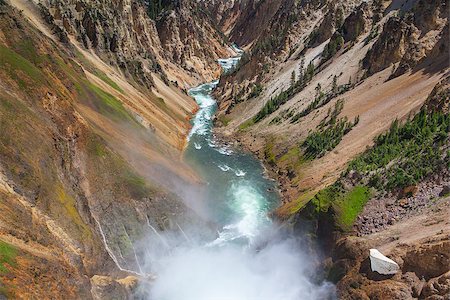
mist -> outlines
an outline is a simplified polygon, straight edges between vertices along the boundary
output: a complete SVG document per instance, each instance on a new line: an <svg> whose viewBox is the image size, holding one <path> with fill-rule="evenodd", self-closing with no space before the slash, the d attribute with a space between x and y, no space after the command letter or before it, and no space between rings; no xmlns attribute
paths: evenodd
<svg viewBox="0 0 450 300"><path fill-rule="evenodd" d="M143 269L145 273L155 274L156 278L150 284L140 286L138 298L161 300L265 300L334 299L334 286L329 283L314 283L312 279L315 267L314 258L304 255L298 240L290 237L271 239L277 234L272 227L267 233L268 237L264 233L259 236L256 244L246 244L246 239L218 244L204 242L204 229L185 229L181 232L171 232L158 236L154 235L143 243L146 247Z"/></svg>
<svg viewBox="0 0 450 300"><path fill-rule="evenodd" d="M193 125L184 157L185 161L204 182L201 194L186 183L170 181L172 185L171 190L178 194L189 207L194 207L196 212L201 212L202 217L194 222L171 216L171 226L162 232L158 232L152 227L153 231L136 246L139 254L139 266L142 273L154 275L148 283L141 283L136 298L156 300L264 300L335 299L334 285L317 282L317 257L309 251L302 251L301 237L279 230L279 226L268 217L268 213L277 207L280 201L274 182L268 179L260 162L252 156L216 139L212 133L213 125L212 118L217 107L211 93L218 81L202 85L190 90L190 95L195 98L200 108L193 120ZM220 61L224 69L237 63L238 57Z"/></svg>

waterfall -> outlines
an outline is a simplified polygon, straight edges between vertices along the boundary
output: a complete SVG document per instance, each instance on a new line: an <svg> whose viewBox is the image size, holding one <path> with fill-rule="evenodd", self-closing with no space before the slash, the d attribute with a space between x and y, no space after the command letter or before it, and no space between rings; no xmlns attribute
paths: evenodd
<svg viewBox="0 0 450 300"><path fill-rule="evenodd" d="M109 255L116 265L121 271L123 271L135 274L136 275L142 276L144 274L136 272L135 271L124 268L120 265L118 260L117 258L108 244L107 241L106 237L98 220L94 217L93 217L98 226L105 248L107 251Z"/></svg>
<svg viewBox="0 0 450 300"><path fill-rule="evenodd" d="M130 242L134 255L136 263L139 269L139 271L142 275L143 274L145 273L143 272L137 256L133 243L126 230L124 226L123 227L123 228L127 237Z"/></svg>
<svg viewBox="0 0 450 300"><path fill-rule="evenodd" d="M187 241L191 243L191 241L183 230L180 225L176 222L176 224L179 229L185 238L186 240Z"/></svg>
<svg viewBox="0 0 450 300"><path fill-rule="evenodd" d="M170 247L166 241L159 233L150 223L148 216L146 214L147 224L153 231L158 237L167 249L170 249Z"/></svg>

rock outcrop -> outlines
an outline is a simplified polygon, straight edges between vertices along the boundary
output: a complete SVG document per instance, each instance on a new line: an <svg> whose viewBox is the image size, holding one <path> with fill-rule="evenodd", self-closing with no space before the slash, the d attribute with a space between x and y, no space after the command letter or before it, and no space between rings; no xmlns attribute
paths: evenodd
<svg viewBox="0 0 450 300"><path fill-rule="evenodd" d="M351 41L355 41L359 36L363 34L369 30L372 23L373 12L368 2L364 2L359 6L347 17L343 23L342 28L342 36L346 42Z"/></svg>
<svg viewBox="0 0 450 300"><path fill-rule="evenodd" d="M162 13L155 21L149 18L144 2L125 0L116 2L80 0L76 2L58 1L47 1L39 2L42 12L55 31L65 40L67 35L71 35L87 49L93 49L101 59L118 68L136 80L142 85L149 88L153 87L150 72L159 73L177 82L180 86L187 87L206 81L210 81L219 74L220 69L214 62L220 57L227 56L229 52L223 42L223 37L213 26L206 15L195 9L193 1L185 1L169 10Z"/></svg>
<svg viewBox="0 0 450 300"><path fill-rule="evenodd" d="M138 283L138 278L131 276L122 279L114 280L112 277L95 275L90 279L91 287L92 285L91 292L93 300L112 299L133 299L133 295L136 291Z"/></svg>
<svg viewBox="0 0 450 300"><path fill-rule="evenodd" d="M348 237L338 241L333 256L333 265L330 270L330 279L337 281L340 299L445 299L449 290L448 269L450 244L447 237L449 230L448 223L441 218L448 213L448 203L440 206L443 211L431 212L424 217L417 218L432 220L439 222L446 222L444 227L431 223L421 225L412 223L420 221L416 218L405 220L403 224L399 224L384 232L362 238ZM367 252L369 248L375 246L380 246L390 253L390 257L399 262L400 272L394 275L381 275L371 270ZM410 233L411 226L418 230L416 235Z"/></svg>
<svg viewBox="0 0 450 300"><path fill-rule="evenodd" d="M401 16L392 16L385 24L382 32L370 51L364 59L363 66L367 69L369 74L378 72L395 63L400 63L391 78L396 77L415 67L427 57L430 59L439 57L448 52L448 24L446 11L447 7L445 1L428 1L422 0L417 2L411 11Z"/></svg>

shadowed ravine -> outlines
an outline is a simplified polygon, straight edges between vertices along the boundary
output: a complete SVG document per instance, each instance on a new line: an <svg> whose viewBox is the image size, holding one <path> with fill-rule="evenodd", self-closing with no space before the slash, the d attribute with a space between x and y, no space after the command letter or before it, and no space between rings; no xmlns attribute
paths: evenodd
<svg viewBox="0 0 450 300"><path fill-rule="evenodd" d="M146 259L151 265L151 272L157 274L155 281L146 293L150 299L167 300L277 300L320 299L333 298L334 288L328 284L317 285L311 282L306 274L313 272L311 261L303 255L296 240L289 238L272 240L276 227L267 215L278 203L279 199L273 182L265 176L263 167L254 157L235 148L219 142L212 133L213 123L212 118L217 107L210 93L218 81L204 84L190 90L190 95L195 98L200 108L192 122L193 127L189 137L189 143L185 153L185 160L194 168L207 184L206 210L211 219L217 224L219 229L216 236L195 234L189 229L184 230L180 227L180 233L154 236ZM227 59L218 60L225 70L232 68L238 61L238 57Z"/></svg>

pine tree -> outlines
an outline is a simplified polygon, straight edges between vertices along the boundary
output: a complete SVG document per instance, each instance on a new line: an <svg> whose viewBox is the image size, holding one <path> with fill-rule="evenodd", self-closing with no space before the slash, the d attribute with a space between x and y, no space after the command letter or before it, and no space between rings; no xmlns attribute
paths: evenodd
<svg viewBox="0 0 450 300"><path fill-rule="evenodd" d="M307 68L306 75L306 80L304 81L310 81L312 78L314 74L314 64L311 60Z"/></svg>
<svg viewBox="0 0 450 300"><path fill-rule="evenodd" d="M294 87L296 80L296 74L294 69L291 74L291 79L290 86L293 87Z"/></svg>
<svg viewBox="0 0 450 300"><path fill-rule="evenodd" d="M299 73L298 80L300 83L303 79L304 75L304 70L305 60L303 56L301 59L301 61L299 67Z"/></svg>
<svg viewBox="0 0 450 300"><path fill-rule="evenodd" d="M337 77L338 76L334 75L332 85L332 94L335 95L336 95L338 91L337 78Z"/></svg>
<svg viewBox="0 0 450 300"><path fill-rule="evenodd" d="M319 82L315 88L316 94L315 98L318 99L319 99L321 92L321 85Z"/></svg>

